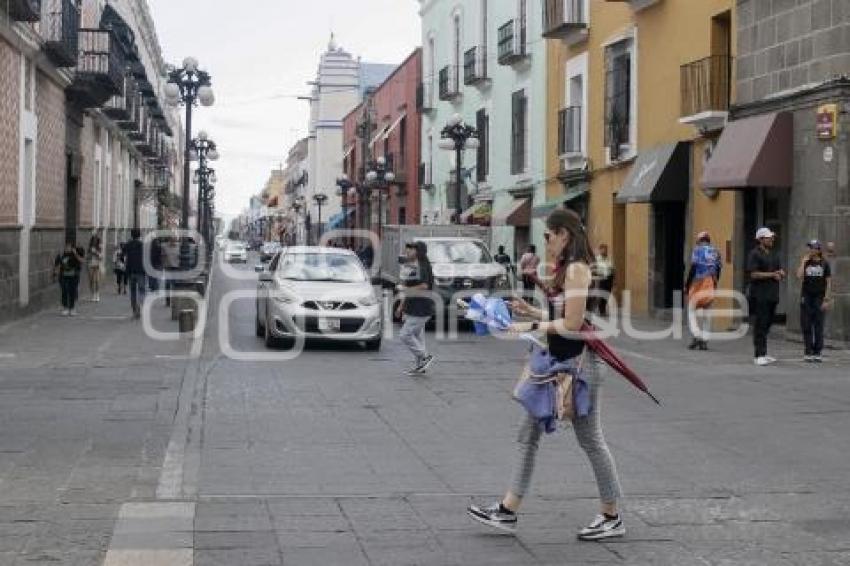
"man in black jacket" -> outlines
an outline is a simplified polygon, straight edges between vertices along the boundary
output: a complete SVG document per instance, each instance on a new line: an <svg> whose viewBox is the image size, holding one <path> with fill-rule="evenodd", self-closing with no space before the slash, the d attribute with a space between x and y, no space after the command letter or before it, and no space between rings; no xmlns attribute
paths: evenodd
<svg viewBox="0 0 850 566"><path fill-rule="evenodd" d="M134 318L140 318L140 309L145 297L146 278L144 262L144 245L141 239L141 231L135 228L131 230L131 241L126 244L125 251L125 259L127 275L130 289L130 300Z"/></svg>

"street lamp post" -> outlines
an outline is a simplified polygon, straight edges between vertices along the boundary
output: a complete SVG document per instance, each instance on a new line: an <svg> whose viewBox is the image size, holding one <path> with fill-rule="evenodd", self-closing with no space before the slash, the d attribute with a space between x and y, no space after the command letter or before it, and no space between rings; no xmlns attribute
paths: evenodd
<svg viewBox="0 0 850 566"><path fill-rule="evenodd" d="M321 240L322 232L322 207L328 199L327 195L323 193L317 193L312 197L318 208L318 228L317 243Z"/></svg>
<svg viewBox="0 0 850 566"><path fill-rule="evenodd" d="M462 164L463 150L468 149L477 149L480 145L476 128L465 123L459 114L454 114L442 131L439 147L448 151L455 151L455 171L456 175L455 182L455 218L459 221L461 210L461 186L463 181Z"/></svg>
<svg viewBox="0 0 850 566"><path fill-rule="evenodd" d="M395 180L395 176L394 172L388 169L386 159L382 156L370 164L370 169L366 175L366 180L369 185L377 189L378 197L378 237L380 238L382 234L383 220L383 195L384 189L390 186Z"/></svg>
<svg viewBox="0 0 850 566"><path fill-rule="evenodd" d="M208 215L208 207L210 203L209 184L216 185L215 171L208 166L208 161L215 161L219 159L219 155L216 144L205 131L200 131L197 138L191 140L189 157L191 161L197 161L199 166L196 170L195 181L198 186L198 194L197 209L198 213L197 224L197 229L204 239L208 247L210 243L210 235L207 229Z"/></svg>
<svg viewBox="0 0 850 566"><path fill-rule="evenodd" d="M344 174L336 180L336 184L339 188L339 193L342 199L343 226L348 230L348 198L353 185L346 174Z"/></svg>
<svg viewBox="0 0 850 566"><path fill-rule="evenodd" d="M180 68L169 66L167 70L168 80L165 87L166 101L172 105L184 104L186 108L186 115L182 204L180 228L184 230L189 230L189 208L190 204L189 191L191 177L190 162L192 135L192 109L198 103L209 108L214 102L214 96L211 86L211 76L198 68L198 60L193 57L186 57ZM191 263L191 252L189 238L181 238L180 259L181 269L187 269Z"/></svg>

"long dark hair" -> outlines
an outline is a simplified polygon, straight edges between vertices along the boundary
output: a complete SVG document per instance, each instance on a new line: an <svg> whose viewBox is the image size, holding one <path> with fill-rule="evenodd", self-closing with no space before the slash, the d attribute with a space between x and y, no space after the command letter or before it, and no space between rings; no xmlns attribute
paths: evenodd
<svg viewBox="0 0 850 566"><path fill-rule="evenodd" d="M547 228L551 232L566 230L570 235L570 240L556 260L556 266L554 282L556 287L563 288L569 265L578 262L591 266L596 259L588 237L586 229L579 215L573 211L563 208L559 208L550 213L546 221Z"/></svg>
<svg viewBox="0 0 850 566"><path fill-rule="evenodd" d="M427 252L427 243L420 241L415 242L415 247L417 258L420 265L420 269L426 269L427 267L428 272L431 272L431 263L428 257Z"/></svg>

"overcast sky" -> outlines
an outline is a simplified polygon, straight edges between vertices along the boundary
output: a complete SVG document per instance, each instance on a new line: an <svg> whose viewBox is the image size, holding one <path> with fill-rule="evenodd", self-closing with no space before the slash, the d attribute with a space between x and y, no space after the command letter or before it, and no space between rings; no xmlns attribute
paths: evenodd
<svg viewBox="0 0 850 566"><path fill-rule="evenodd" d="M239 0L148 0L166 62L180 63L185 56L194 55L212 76L217 105L210 108L198 108L194 114L194 133L204 128L217 143L222 157L215 166L218 179L216 201L217 210L227 216L237 214L247 206L248 198L262 188L271 170L283 162L290 146L307 132L307 103L296 98L309 92L306 82L314 79L320 55L326 49L332 29L340 46L364 61L399 64L420 42L418 2L412 0Z"/></svg>

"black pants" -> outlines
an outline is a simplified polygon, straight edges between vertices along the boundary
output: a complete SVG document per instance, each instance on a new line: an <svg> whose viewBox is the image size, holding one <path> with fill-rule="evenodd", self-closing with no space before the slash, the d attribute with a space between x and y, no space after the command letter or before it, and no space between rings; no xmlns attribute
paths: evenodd
<svg viewBox="0 0 850 566"><path fill-rule="evenodd" d="M134 314L138 314L145 299L146 275L143 273L128 273L129 283L131 307Z"/></svg>
<svg viewBox="0 0 850 566"><path fill-rule="evenodd" d="M804 340L805 350L805 355L821 355L823 348L823 332L825 317L822 309L823 301L822 297L814 297L803 295L801 302L800 314L801 326Z"/></svg>
<svg viewBox="0 0 850 566"><path fill-rule="evenodd" d="M600 315L606 317L608 316L608 303L611 292L613 288L614 281L614 277L608 277L599 281L599 295L596 299L596 306Z"/></svg>
<svg viewBox="0 0 850 566"><path fill-rule="evenodd" d="M128 279L126 271L122 270L115 270L116 280L117 284L119 288L127 285Z"/></svg>
<svg viewBox="0 0 850 566"><path fill-rule="evenodd" d="M766 356L767 352L767 338L771 327L778 302L769 300L762 300L751 298L750 301L751 308L754 315L754 333L753 331L755 358Z"/></svg>
<svg viewBox="0 0 850 566"><path fill-rule="evenodd" d="M80 278L78 274L77 276L60 276L61 302L64 308L69 310L74 309L78 296L78 290Z"/></svg>

